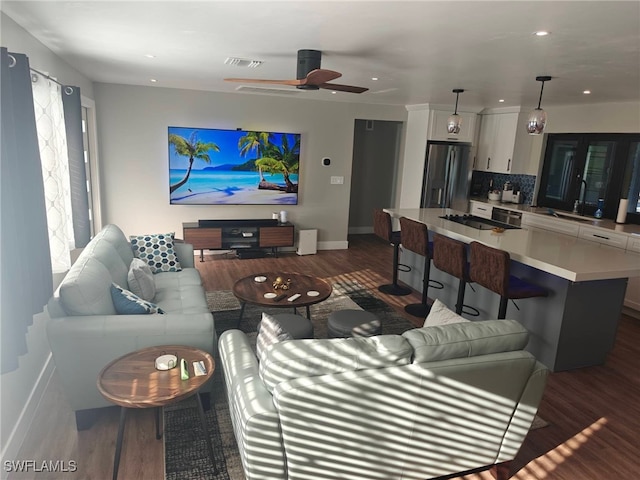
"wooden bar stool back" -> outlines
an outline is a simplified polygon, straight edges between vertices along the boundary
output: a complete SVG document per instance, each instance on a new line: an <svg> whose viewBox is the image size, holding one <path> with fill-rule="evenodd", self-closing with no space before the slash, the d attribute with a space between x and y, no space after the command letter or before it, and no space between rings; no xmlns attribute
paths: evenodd
<svg viewBox="0 0 640 480"><path fill-rule="evenodd" d="M430 268L432 257L432 251L433 245L429 240L429 233L428 228L425 224L405 217L401 217L400 222L402 237L402 244L404 248L417 254L425 257L425 263L424 267L422 295L421 303L411 304L405 306L405 311L410 314L419 317L426 317L430 310L428 303L428 290L431 281L434 283L433 288L444 288L441 283L430 280Z"/></svg>
<svg viewBox="0 0 640 480"><path fill-rule="evenodd" d="M510 274L510 256L508 252L484 245L478 242L470 242L470 280L501 296L498 319L505 319L508 300L538 297L544 297L548 296L548 291L534 284Z"/></svg>
<svg viewBox="0 0 640 480"><path fill-rule="evenodd" d="M375 235L392 244L394 248L393 261L392 283L379 286L378 290L386 294L400 296L411 294L411 289L398 284L398 270L401 266L399 263L399 247L402 242L401 231L392 231L391 215L381 209L374 209L373 215L374 225L374 233Z"/></svg>
<svg viewBox="0 0 640 480"><path fill-rule="evenodd" d="M459 280L457 299L455 309L457 315L463 313L474 316L479 316L479 311L473 307L464 304L464 297L467 283L471 283L469 272L469 264L467 258L467 245L460 241L435 233L433 234L433 263L436 268L451 275Z"/></svg>

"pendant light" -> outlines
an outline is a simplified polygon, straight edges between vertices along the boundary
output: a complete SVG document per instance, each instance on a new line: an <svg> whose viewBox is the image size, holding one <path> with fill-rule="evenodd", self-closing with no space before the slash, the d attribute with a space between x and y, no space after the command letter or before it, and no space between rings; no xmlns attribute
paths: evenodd
<svg viewBox="0 0 640 480"><path fill-rule="evenodd" d="M453 134L458 134L461 128L462 122L461 116L457 114L458 99L460 93L465 91L462 89L453 89L452 92L456 94L456 100L454 113L448 117L447 125L447 129L448 133Z"/></svg>
<svg viewBox="0 0 640 480"><path fill-rule="evenodd" d="M538 107L530 112L527 122L527 132L531 135L538 135L543 132L546 124L547 118L546 112L541 107L541 102L543 93L544 83L545 81L549 81L553 78L550 76L537 76L536 81L542 82L541 87Z"/></svg>

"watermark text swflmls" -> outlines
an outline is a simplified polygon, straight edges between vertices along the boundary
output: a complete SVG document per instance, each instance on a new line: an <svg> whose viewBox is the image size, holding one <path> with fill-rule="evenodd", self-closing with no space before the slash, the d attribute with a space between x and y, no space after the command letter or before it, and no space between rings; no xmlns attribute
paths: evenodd
<svg viewBox="0 0 640 480"><path fill-rule="evenodd" d="M28 459L30 460L5 460L3 466L5 472L15 472L24 473L33 472L38 473L43 472L64 473L77 471L77 461L73 460L42 460L42 461Z"/></svg>

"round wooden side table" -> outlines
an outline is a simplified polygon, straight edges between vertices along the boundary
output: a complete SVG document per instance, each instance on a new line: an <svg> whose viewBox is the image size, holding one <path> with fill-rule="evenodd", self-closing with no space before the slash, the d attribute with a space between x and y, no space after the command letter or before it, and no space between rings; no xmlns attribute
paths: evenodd
<svg viewBox="0 0 640 480"><path fill-rule="evenodd" d="M121 407L119 426L114 459L113 480L117 480L127 408L156 408L156 438L161 438L160 425L160 408L195 395L197 399L197 405L204 435L212 464L217 472L211 441L201 400L198 391L214 374L215 362L209 353L193 347L172 345L150 347L129 353L113 361L103 368L98 377L97 386L101 394L109 401ZM155 359L164 354L171 354L177 357L179 365L169 370L156 370ZM203 361L206 371L205 375L195 376L193 362ZM189 378L182 381L180 363L181 358L186 360Z"/></svg>

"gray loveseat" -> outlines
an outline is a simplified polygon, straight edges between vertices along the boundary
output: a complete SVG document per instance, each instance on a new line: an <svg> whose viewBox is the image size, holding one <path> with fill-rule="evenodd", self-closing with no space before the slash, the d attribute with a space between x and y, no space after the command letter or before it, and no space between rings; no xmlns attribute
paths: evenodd
<svg viewBox="0 0 640 480"><path fill-rule="evenodd" d="M111 405L97 390L97 377L102 368L111 361L125 354L145 347L163 345L184 345L196 347L215 355L217 351L217 339L212 315L208 309L204 290L199 273L194 266L193 246L185 243L175 243L175 252L182 267L182 271L157 273L153 275L156 293L152 301L163 310L165 314L129 315L117 314L111 295L111 282L127 289L129 267L134 257L130 242L117 225L107 225L86 246L48 303L47 310L50 320L47 325L47 333L57 371L67 398L76 415L78 429L88 428L92 419L89 410Z"/></svg>
<svg viewBox="0 0 640 480"><path fill-rule="evenodd" d="M508 319L416 328L399 335L383 335L367 338L304 340L288 340L269 346L258 361L247 336L239 330L228 330L220 336L219 346L233 426L247 480L303 480L426 479L481 468L494 468L498 478L507 478L508 465L518 452L533 420L545 387L548 370L524 349L529 334L519 323Z"/></svg>

